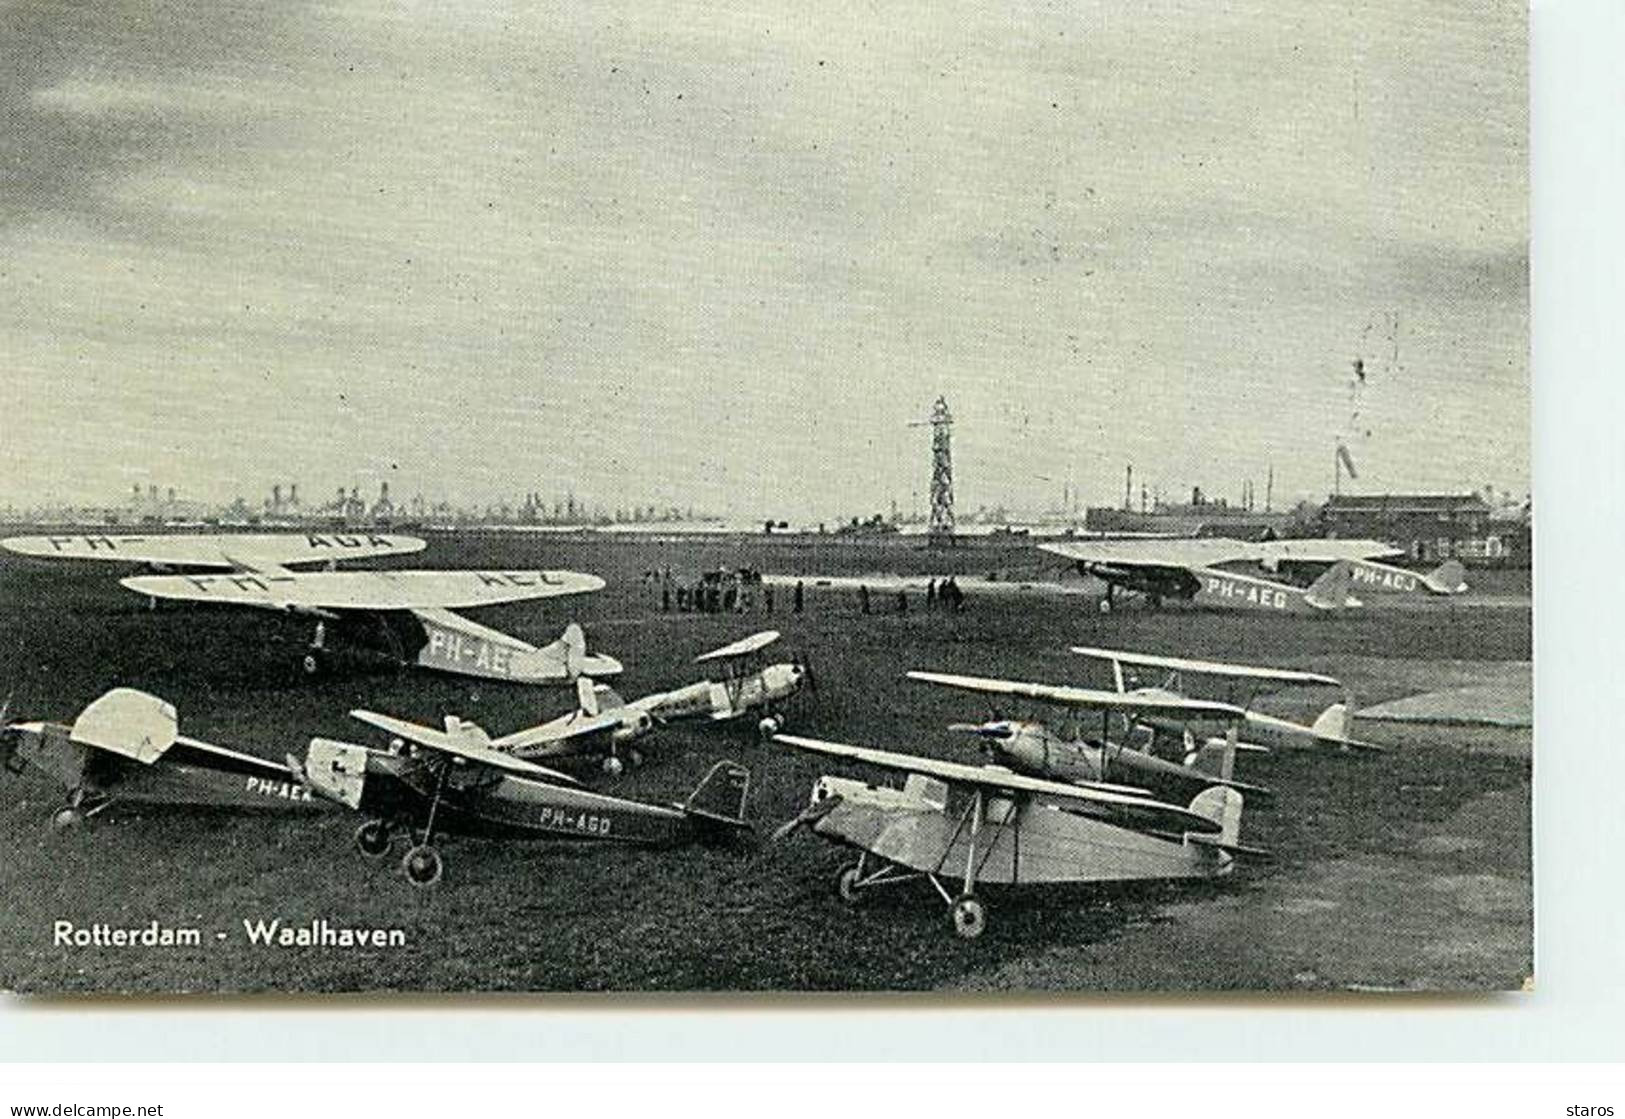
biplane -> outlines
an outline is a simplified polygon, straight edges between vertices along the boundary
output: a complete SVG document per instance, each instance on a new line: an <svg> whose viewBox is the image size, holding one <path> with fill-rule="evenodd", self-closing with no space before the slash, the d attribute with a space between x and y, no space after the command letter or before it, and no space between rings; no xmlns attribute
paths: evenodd
<svg viewBox="0 0 1625 1119"><path fill-rule="evenodd" d="M948 907L955 933L968 940L982 935L988 919L977 889L985 885L1046 885L1156 879L1210 879L1231 873L1237 856L1264 854L1239 843L1244 795L1218 784L1201 791L1185 806L1163 802L1136 790L1063 783L1031 777L993 766L977 766L778 733L773 740L809 752L908 774L902 788L825 774L815 782L806 809L774 833L780 839L803 825L827 840L857 850L858 858L840 870L836 886L842 899L853 905L871 888L924 878Z"/></svg>
<svg viewBox="0 0 1625 1119"><path fill-rule="evenodd" d="M1185 680L1192 675L1227 682L1231 700L1243 708L1244 727L1249 741L1262 748L1292 749L1329 747L1374 752L1384 752L1384 747L1351 737L1350 719L1354 704L1350 690L1338 679L1324 674L1299 670L1253 666L1074 645L1071 652L1110 663L1116 692L1132 696L1178 698L1190 693ZM1330 687L1342 690L1343 698L1327 707L1310 725L1254 710L1252 704L1263 689L1282 686ZM1142 723L1156 731L1180 730L1150 713L1138 717ZM1159 682L1146 685L1133 675L1135 669L1151 669L1163 674Z"/></svg>
<svg viewBox="0 0 1625 1119"><path fill-rule="evenodd" d="M612 688L581 675L577 680L577 708L539 725L492 740L493 747L525 760L559 760L589 757L599 760L605 773L613 777L642 764L643 756L636 743L654 729L656 723L646 707L624 701Z"/></svg>
<svg viewBox="0 0 1625 1119"><path fill-rule="evenodd" d="M950 729L976 735L995 762L1034 777L1083 784L1118 782L1187 800L1209 786L1220 785L1255 795L1271 796L1269 788L1240 781L1226 767L1225 759L1242 746L1223 739L1200 741L1189 733L1190 726L1216 723L1235 724L1247 713L1233 704L1162 693L1138 692L1127 693L922 671L908 671L910 679L1003 699L1029 700L1066 713L1069 719L1059 732L1039 721L996 718L978 724L954 723ZM1145 718L1177 723L1184 731L1185 748L1178 763L1126 744L1113 730L1114 715L1131 728ZM1088 716L1099 715L1098 731L1092 735Z"/></svg>
<svg viewBox="0 0 1625 1119"><path fill-rule="evenodd" d="M303 761L289 755L287 767L304 788L367 816L354 833L355 846L370 859L387 857L397 833L409 839L400 867L411 885L425 888L441 879L445 861L433 841L441 834L495 835L668 847L695 840L729 836L749 828L743 817L750 772L735 762L719 761L685 801L669 805L649 804L588 791L573 777L503 752L476 727L450 716L443 731L367 711L352 711L352 715L395 736L385 751L322 737L312 738Z"/></svg>
<svg viewBox="0 0 1625 1119"><path fill-rule="evenodd" d="M159 698L131 688L117 688L88 704L71 725L46 722L5 723L5 713L0 711L0 763L14 774L29 765L61 783L67 790L67 802L50 816L51 827L59 832L76 827L117 803L131 803L284 810L314 810L328 807L295 782L281 764L179 734L176 708Z"/></svg>
<svg viewBox="0 0 1625 1119"><path fill-rule="evenodd" d="M696 657L694 664L722 664L724 677L721 681L702 680L672 691L645 696L629 706L646 711L657 724L693 718L726 721L736 719L758 710L763 712L762 730L768 734L782 727L782 706L805 685L817 686L810 665L804 660L760 665L763 651L780 639L780 632L768 629Z"/></svg>
<svg viewBox="0 0 1625 1119"><path fill-rule="evenodd" d="M1136 594L1151 608L1160 607L1165 600L1181 600L1214 608L1314 614L1342 611L1363 605L1355 595L1354 563L1403 553L1381 542L1350 540L1295 540L1254 543L1216 538L1172 539L1134 539L1042 543L1040 549L1071 561L1080 574L1097 578L1107 586L1099 608L1105 614L1114 609L1117 592ZM1324 564L1327 570L1306 588L1223 567L1227 564L1253 563L1270 571L1287 562Z"/></svg>
<svg viewBox="0 0 1625 1119"><path fill-rule="evenodd" d="M329 666L332 647L339 643L381 651L399 663L481 678L536 684L566 683L575 678L567 664L574 657L580 669L601 677L620 673L621 665L611 656L587 656L578 626L543 648L461 617L455 610L594 592L606 585L597 575L551 570L334 570L337 562L414 553L426 547L420 538L381 534L308 533L302 534L140 535L74 535L19 537L0 541L6 549L25 556L125 562L163 573L121 578L121 585L148 598L258 608L313 620L312 641L296 660L303 676L318 676ZM326 570L298 571L295 566L321 564Z"/></svg>

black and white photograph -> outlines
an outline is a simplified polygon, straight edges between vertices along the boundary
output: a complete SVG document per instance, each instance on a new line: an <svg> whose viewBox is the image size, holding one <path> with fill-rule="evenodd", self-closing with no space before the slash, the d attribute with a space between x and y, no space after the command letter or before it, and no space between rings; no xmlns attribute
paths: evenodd
<svg viewBox="0 0 1625 1119"><path fill-rule="evenodd" d="M23 0L0 17L0 989L25 995L931 992L973 1000L1026 992L1464 994L1535 988L1528 9L1505 0L754 5Z"/></svg>

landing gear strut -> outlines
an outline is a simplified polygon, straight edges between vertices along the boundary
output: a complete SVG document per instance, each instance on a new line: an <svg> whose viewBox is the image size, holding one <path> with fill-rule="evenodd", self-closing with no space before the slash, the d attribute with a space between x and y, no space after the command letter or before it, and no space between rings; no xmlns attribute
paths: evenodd
<svg viewBox="0 0 1625 1119"><path fill-rule="evenodd" d="M435 818L451 768L450 760L446 759L442 762L421 840L410 846L402 860L402 869L407 879L414 887L425 888L436 884L443 877L444 863L440 854L433 844Z"/></svg>
<svg viewBox="0 0 1625 1119"><path fill-rule="evenodd" d="M302 676L306 678L315 678L325 674L328 667L328 659L325 644L325 623L318 620L310 645L299 662L299 668Z"/></svg>

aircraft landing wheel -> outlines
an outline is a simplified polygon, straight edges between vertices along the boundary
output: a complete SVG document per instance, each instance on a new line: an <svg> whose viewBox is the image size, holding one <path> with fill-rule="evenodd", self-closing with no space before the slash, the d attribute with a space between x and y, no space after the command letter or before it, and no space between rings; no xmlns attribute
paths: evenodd
<svg viewBox="0 0 1625 1119"><path fill-rule="evenodd" d="M769 715L760 720L757 730L762 738L769 738L780 731L783 726L783 719L776 715Z"/></svg>
<svg viewBox="0 0 1625 1119"><path fill-rule="evenodd" d="M860 902L859 871L857 864L850 864L840 871L837 880L837 888L840 898L849 905L856 905Z"/></svg>
<svg viewBox="0 0 1625 1119"><path fill-rule="evenodd" d="M59 834L75 830L82 826L85 821L85 815L81 810L72 806L64 806L56 811L50 819L49 825L52 831Z"/></svg>
<svg viewBox="0 0 1625 1119"><path fill-rule="evenodd" d="M443 860L436 848L426 844L420 844L408 850L402 861L402 868L411 885L422 888L433 885L441 879L443 872Z"/></svg>
<svg viewBox="0 0 1625 1119"><path fill-rule="evenodd" d="M1113 609L1113 604L1110 598L1103 597L1099 600L1098 607L1099 613L1106 615L1112 613Z"/></svg>
<svg viewBox="0 0 1625 1119"><path fill-rule="evenodd" d="M299 669L301 676L307 679L314 679L324 674L326 667L326 659L320 651L315 649L310 649L302 657L299 663Z"/></svg>
<svg viewBox="0 0 1625 1119"><path fill-rule="evenodd" d="M619 757L611 756L605 758L602 764L603 771L610 777L618 777L622 775L625 769L625 764Z"/></svg>
<svg viewBox="0 0 1625 1119"><path fill-rule="evenodd" d="M361 854L372 859L378 859L387 855L392 841L390 829L383 820L368 820L359 825L354 834L354 842Z"/></svg>
<svg viewBox="0 0 1625 1119"><path fill-rule="evenodd" d="M980 901L973 896L968 894L960 897L953 905L951 914L955 932L959 937L969 940L978 938L986 928L986 918L984 909Z"/></svg>

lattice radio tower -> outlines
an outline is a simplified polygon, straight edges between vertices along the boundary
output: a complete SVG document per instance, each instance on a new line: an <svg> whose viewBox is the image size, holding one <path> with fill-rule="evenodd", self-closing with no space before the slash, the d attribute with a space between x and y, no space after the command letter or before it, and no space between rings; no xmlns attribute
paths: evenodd
<svg viewBox="0 0 1625 1119"><path fill-rule="evenodd" d="M938 396L928 420L914 422L910 426L930 426L932 430L932 472L930 494L931 503L928 536L930 544L952 545L955 529L951 435L952 417L944 397Z"/></svg>

